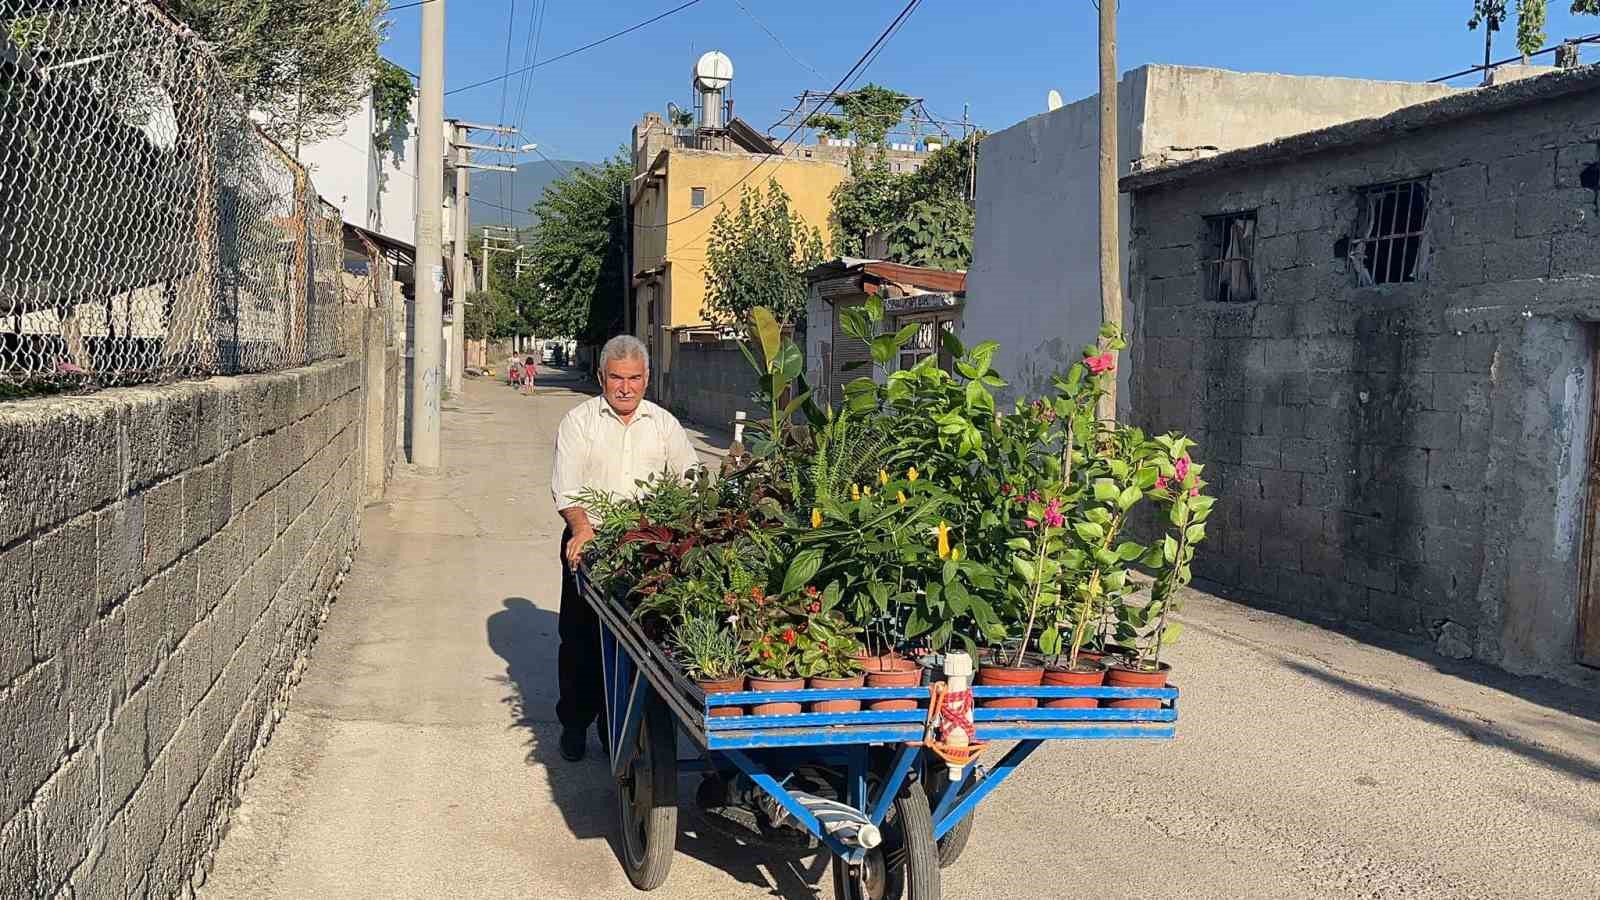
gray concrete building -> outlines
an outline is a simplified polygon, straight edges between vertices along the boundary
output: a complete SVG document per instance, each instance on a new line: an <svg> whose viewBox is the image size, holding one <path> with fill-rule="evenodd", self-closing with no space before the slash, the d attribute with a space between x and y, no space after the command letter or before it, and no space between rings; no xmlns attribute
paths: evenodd
<svg viewBox="0 0 1600 900"><path fill-rule="evenodd" d="M974 255L967 288L985 313L967 322L969 341L997 340L1003 347L994 364L1021 395L1048 389L1051 376L1076 359L1079 347L1093 339L1100 325L1097 221L1099 96L1091 96L993 133L983 141L978 161ZM1384 114L1408 105L1448 95L1455 90L1443 85L1239 72L1168 65L1148 65L1124 73L1119 88L1121 171L1135 165L1194 158L1351 120ZM1121 209L1124 246L1128 237L1126 200Z"/></svg>
<svg viewBox="0 0 1600 900"><path fill-rule="evenodd" d="M1482 659L1508 669L1596 685L1600 655L1600 582L1595 407L1597 337L1600 333L1600 67L1591 66L1452 95L1390 113L1193 161L1145 168L1121 180L1131 199L1131 402L1137 422L1193 433L1219 504L1195 574L1225 595L1302 616L1359 622L1433 639L1441 655Z"/></svg>

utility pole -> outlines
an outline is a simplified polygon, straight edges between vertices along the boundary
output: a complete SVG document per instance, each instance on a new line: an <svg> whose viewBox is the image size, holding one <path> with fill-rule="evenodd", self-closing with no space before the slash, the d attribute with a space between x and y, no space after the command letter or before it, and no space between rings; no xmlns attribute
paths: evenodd
<svg viewBox="0 0 1600 900"><path fill-rule="evenodd" d="M421 64L418 121L418 202L416 234L414 331L412 365L411 425L412 429L411 462L423 470L436 470L441 463L440 438L442 311L443 268L442 263L442 227L444 139L443 107L445 0L433 0L421 6Z"/></svg>
<svg viewBox="0 0 1600 900"><path fill-rule="evenodd" d="M517 134L519 129L508 126L455 121L452 125L451 142L454 153L452 162L455 169L454 230L452 236L453 261L454 309L452 328L452 364L450 368L450 381L452 394L462 391L466 356L467 291L470 280L466 277L467 243L470 233L470 171L476 169L516 174L515 166L472 163L470 156L472 149L503 153L510 148L470 143L468 138L471 131L485 131L503 134ZM524 151L536 145L524 145Z"/></svg>
<svg viewBox="0 0 1600 900"><path fill-rule="evenodd" d="M1117 0L1099 0L1099 95L1100 99L1099 170L1099 263L1102 322L1120 327L1122 322L1122 305L1120 275L1120 242L1118 176L1118 128L1120 122L1117 91L1116 28ZM1101 398L1097 415L1102 420L1115 420L1118 375L1114 374L1106 395Z"/></svg>

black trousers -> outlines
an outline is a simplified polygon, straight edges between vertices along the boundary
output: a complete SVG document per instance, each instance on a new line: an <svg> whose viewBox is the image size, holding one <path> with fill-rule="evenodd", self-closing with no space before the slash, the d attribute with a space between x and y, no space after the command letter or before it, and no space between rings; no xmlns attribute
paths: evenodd
<svg viewBox="0 0 1600 900"><path fill-rule="evenodd" d="M560 643L558 656L559 690L556 716L565 729L583 730L600 718L604 705L603 673L598 619L593 610L578 592L576 578L566 563L566 546L572 535L569 527L562 536L559 563L562 573L562 589L558 628Z"/></svg>

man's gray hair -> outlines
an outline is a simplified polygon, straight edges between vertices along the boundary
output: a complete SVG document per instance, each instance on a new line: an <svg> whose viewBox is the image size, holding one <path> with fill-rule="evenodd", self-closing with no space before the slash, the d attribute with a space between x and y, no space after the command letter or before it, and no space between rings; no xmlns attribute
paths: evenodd
<svg viewBox="0 0 1600 900"><path fill-rule="evenodd" d="M632 335L622 334L612 338L604 344L599 357L599 370L604 375L608 363L613 360L640 359L644 361L646 371L649 371L649 353L645 344L638 338Z"/></svg>

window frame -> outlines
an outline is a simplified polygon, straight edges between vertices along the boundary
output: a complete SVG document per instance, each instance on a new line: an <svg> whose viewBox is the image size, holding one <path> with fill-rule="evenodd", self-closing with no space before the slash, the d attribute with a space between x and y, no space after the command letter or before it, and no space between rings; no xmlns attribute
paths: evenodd
<svg viewBox="0 0 1600 900"><path fill-rule="evenodd" d="M690 208L703 208L706 204L707 187L691 187Z"/></svg>
<svg viewBox="0 0 1600 900"><path fill-rule="evenodd" d="M1361 288L1417 283L1426 279L1429 252L1428 225L1431 209L1430 177L1423 176L1363 186L1357 189L1358 214L1349 242L1348 259ZM1405 193L1405 218L1401 220L1399 214L1401 192ZM1396 200L1385 216L1385 196L1393 196ZM1417 194L1420 189L1420 219L1413 223L1413 216L1417 214ZM1400 258L1395 257L1395 246L1400 248Z"/></svg>
<svg viewBox="0 0 1600 900"><path fill-rule="evenodd" d="M1203 299L1207 302L1238 303L1254 302L1260 299L1256 260L1259 226L1258 208L1202 216L1205 229L1205 251L1201 261ZM1230 246L1234 239L1233 224L1241 221L1249 223L1248 233L1245 237L1249 242L1242 255L1228 256L1229 251L1237 251L1237 247ZM1223 273L1242 265L1248 292L1247 296L1235 296L1236 282L1232 280L1223 281ZM1228 287L1227 296L1222 296L1225 283Z"/></svg>

